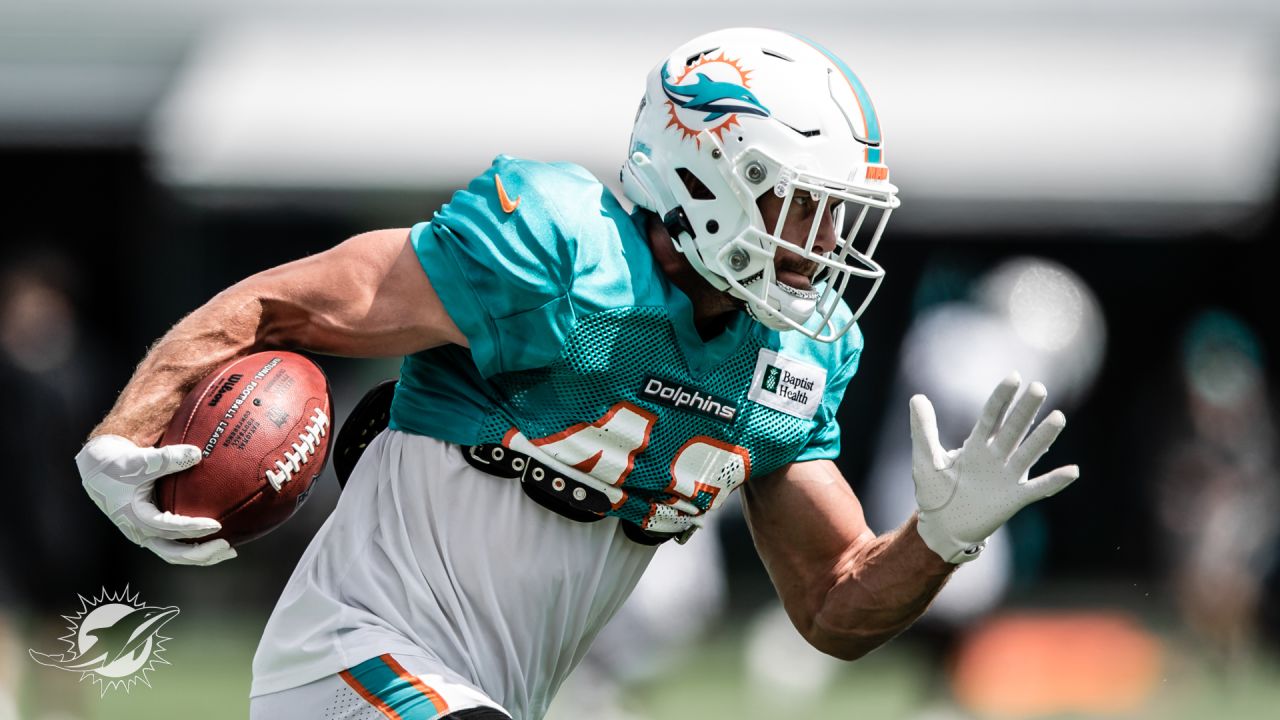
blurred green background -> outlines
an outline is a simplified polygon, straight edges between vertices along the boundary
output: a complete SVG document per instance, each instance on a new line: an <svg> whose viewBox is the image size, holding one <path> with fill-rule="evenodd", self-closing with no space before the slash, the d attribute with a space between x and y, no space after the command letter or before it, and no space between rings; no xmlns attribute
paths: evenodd
<svg viewBox="0 0 1280 720"><path fill-rule="evenodd" d="M848 717L905 720L932 718L1001 717L997 715L972 715L954 702L944 683L935 676L936 664L927 647L905 637L854 663L841 666L816 690L777 695L750 683L741 631L723 626L688 653L645 680L624 689L611 710L577 706L566 696L553 709L551 719L613 717L607 712L622 712L615 717L652 718L686 717L758 720L781 717L810 718ZM259 626L236 623L194 622L182 616L172 626L173 637L164 656L171 662L150 674L151 688L139 686L128 693L111 692L100 698L98 688L67 673L42 673L26 682L22 716L81 717L97 720L157 720L180 717L196 720L247 716L249 668ZM1138 711L1117 713L1063 712L1041 716L1048 718L1114 717L1147 720L1203 720L1207 718L1270 720L1280 705L1280 666L1267 658L1250 658L1226 672L1208 663L1178 637L1165 636L1159 680Z"/></svg>

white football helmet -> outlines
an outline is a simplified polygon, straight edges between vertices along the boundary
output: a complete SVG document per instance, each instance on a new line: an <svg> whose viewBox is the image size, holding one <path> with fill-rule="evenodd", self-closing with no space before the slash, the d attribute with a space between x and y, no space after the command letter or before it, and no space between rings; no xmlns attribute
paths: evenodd
<svg viewBox="0 0 1280 720"><path fill-rule="evenodd" d="M883 162L879 122L864 86L842 61L816 43L794 35L766 29L726 29L701 36L677 48L650 73L634 126L629 155L620 175L628 199L661 217L677 247L712 285L745 302L749 312L766 326L779 330L796 330L826 343L841 337L868 306L885 273L872 257L891 212L899 203ZM779 249L795 253L807 265L817 264L813 288L795 288L777 281L774 259ZM797 193L808 193L817 206L803 246L783 240L784 223ZM833 317L852 276L865 279L851 319L839 321ZM837 244L828 254L814 249L819 227L833 205ZM775 192L783 201L777 222L769 229L755 201L765 192ZM816 311L822 321L810 322Z"/></svg>

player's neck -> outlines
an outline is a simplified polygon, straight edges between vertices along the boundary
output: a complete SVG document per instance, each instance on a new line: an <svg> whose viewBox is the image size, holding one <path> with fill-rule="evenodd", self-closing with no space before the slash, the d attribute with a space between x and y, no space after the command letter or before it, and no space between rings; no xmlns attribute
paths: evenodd
<svg viewBox="0 0 1280 720"><path fill-rule="evenodd" d="M654 257L665 276L688 297L692 305L694 327L704 341L710 340L723 332L740 308L736 300L715 288L694 269L687 258L675 247L665 227L654 214L648 214L646 226L648 242Z"/></svg>

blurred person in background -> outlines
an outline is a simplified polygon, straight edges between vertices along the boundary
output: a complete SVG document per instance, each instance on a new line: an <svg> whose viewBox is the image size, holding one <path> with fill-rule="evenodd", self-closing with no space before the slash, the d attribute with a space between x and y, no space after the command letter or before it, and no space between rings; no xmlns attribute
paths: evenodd
<svg viewBox="0 0 1280 720"><path fill-rule="evenodd" d="M879 532L894 526L915 511L915 498L895 480L911 467L912 449L895 429L907 423L903 408L911 395L922 392L933 400L941 425L953 429L942 437L947 444L961 440L953 434L980 409L985 398L977 389L996 382L1010 367L1019 367L1055 388L1056 406L1071 410L1083 400L1101 368L1106 348L1106 325L1098 298L1080 276L1061 264L1045 258L1026 256L1012 258L968 281L952 267L936 266L924 274L916 299L921 309L904 337L894 386L865 492L872 525ZM982 556L939 593L926 617L936 627L957 631L997 607L1010 585L1014 570L1014 547L1008 526L994 533ZM1020 543L1024 567L1037 565L1037 542ZM1034 523L1034 510L1019 519Z"/></svg>
<svg viewBox="0 0 1280 720"><path fill-rule="evenodd" d="M86 511L73 467L65 461L91 423L88 409L94 406L93 352L82 332L69 288L75 285L75 274L66 258L53 254L33 254L17 258L0 273L0 385L13 412L0 413L0 450L9 460L5 521L0 522L0 546L10 550L0 554L0 718L16 717L16 692L25 662L25 625L31 625L33 635L57 637L67 631L58 611L79 593L94 593L109 574L102 538L110 536L94 514ZM77 677L68 673L32 673L31 680L42 700L38 710L68 717L78 712L79 694L59 691L61 685L74 685Z"/></svg>
<svg viewBox="0 0 1280 720"><path fill-rule="evenodd" d="M1209 651L1214 664L1225 669L1244 666L1259 643L1258 623L1264 580L1275 568L1280 527L1280 468L1277 464L1276 431L1261 345L1255 331L1234 315L1220 310L1207 310L1191 320L1182 342L1180 378L1189 424L1168 446L1155 490L1160 524L1167 539L1161 546L1172 551L1166 557L1179 613L1193 637Z"/></svg>
<svg viewBox="0 0 1280 720"><path fill-rule="evenodd" d="M865 89L844 63L808 40L775 31L735 29L700 37L676 49L650 74L621 179L637 210L629 215L601 183L577 166L500 158L426 224L359 235L332 250L249 277L188 316L158 342L77 458L86 489L127 536L173 563L213 564L236 556L224 539L185 543L219 530L216 520L161 514L148 496L156 478L200 461L196 446L152 447L186 390L228 359L273 345L355 356L407 355L391 405L391 426L368 447L330 518L306 551L268 623L254 665L252 717L369 716L375 707L411 717L537 718L663 542L687 539L740 484L754 542L794 625L810 644L834 656L854 660L895 636L916 619L958 565L980 556L987 538L1019 509L1066 487L1079 476L1074 465L1027 477L1066 423L1057 410L1035 427L1047 390L1012 373L997 384L961 447L945 449L928 398L910 399L916 515L879 537L867 527L857 498L832 461L839 454L838 406L859 362L863 342L855 325L884 274L871 258L897 197L882 159L880 128Z"/></svg>

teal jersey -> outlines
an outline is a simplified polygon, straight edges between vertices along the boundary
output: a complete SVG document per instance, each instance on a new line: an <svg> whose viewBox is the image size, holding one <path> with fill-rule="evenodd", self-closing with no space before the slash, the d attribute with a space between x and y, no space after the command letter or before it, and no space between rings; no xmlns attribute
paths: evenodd
<svg viewBox="0 0 1280 720"><path fill-rule="evenodd" d="M666 278L651 254L640 214L629 215L609 190L582 168L568 164L545 164L501 156L431 219L412 228L411 242L447 312L469 341L469 349L451 345L413 354L404 360L391 411L391 427L464 445L500 443L548 463L572 477L606 493L613 505L607 513L655 532L682 532L744 482L795 461L836 458L840 447L836 410L857 367L863 340L856 326L835 343L819 343L799 333L773 332L739 312L721 335L704 342L695 331L690 300ZM835 320L848 319L849 308L842 305Z"/></svg>

